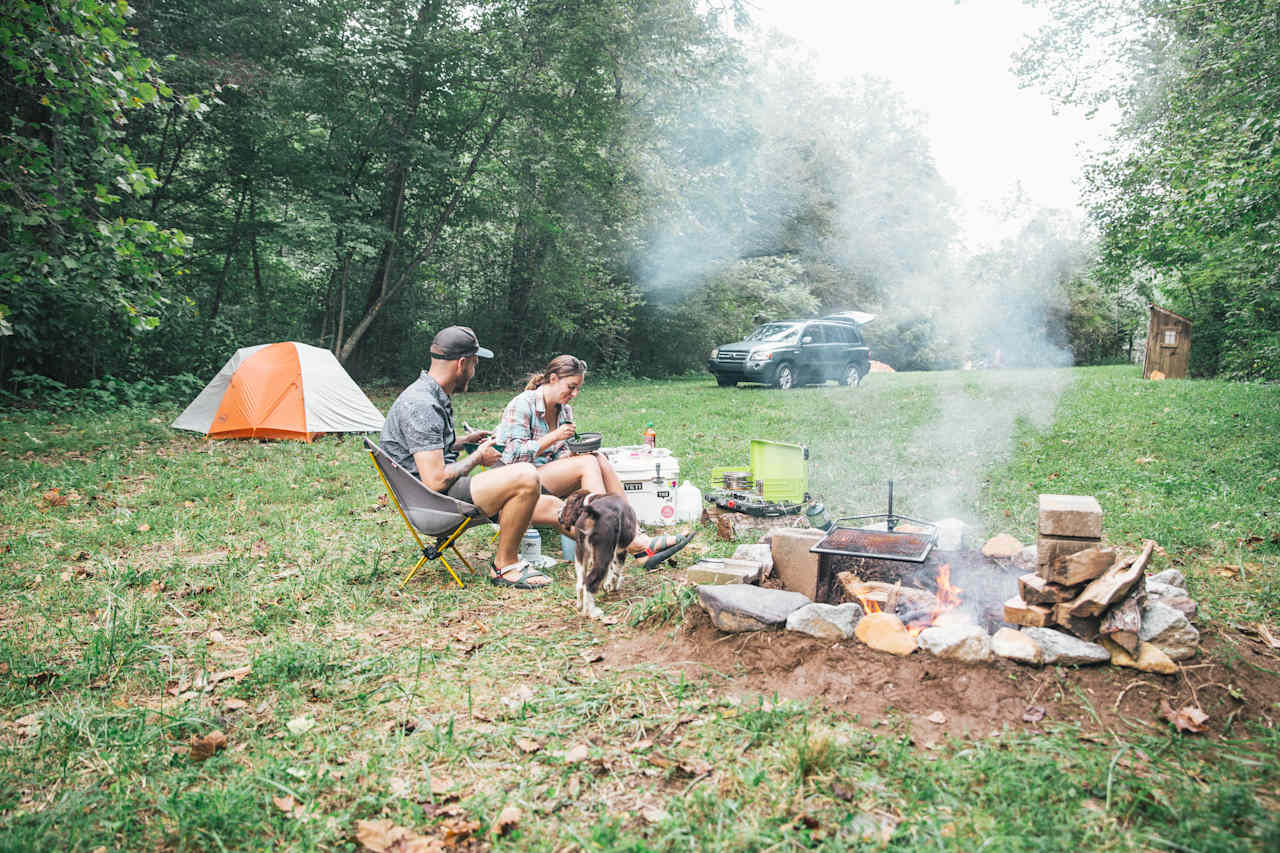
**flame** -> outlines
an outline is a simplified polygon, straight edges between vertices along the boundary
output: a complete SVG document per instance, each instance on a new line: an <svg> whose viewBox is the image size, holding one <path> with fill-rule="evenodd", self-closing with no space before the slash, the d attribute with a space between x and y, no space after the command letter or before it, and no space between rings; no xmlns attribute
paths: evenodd
<svg viewBox="0 0 1280 853"><path fill-rule="evenodd" d="M931 621L936 621L939 616L956 608L961 602L961 594L964 589L951 585L950 580L950 568L949 563L945 563L938 569L937 584L937 596L938 606L931 614Z"/></svg>
<svg viewBox="0 0 1280 853"><path fill-rule="evenodd" d="M858 599L862 606L865 613L878 613L882 610L878 602L866 596L858 595Z"/></svg>

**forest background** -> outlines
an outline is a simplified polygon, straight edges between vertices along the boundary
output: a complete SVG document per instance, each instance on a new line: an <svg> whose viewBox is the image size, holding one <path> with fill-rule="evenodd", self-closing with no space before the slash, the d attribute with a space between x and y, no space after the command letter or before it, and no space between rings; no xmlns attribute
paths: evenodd
<svg viewBox="0 0 1280 853"><path fill-rule="evenodd" d="M240 346L291 339L331 348L360 382L403 384L418 370L435 329L463 322L500 356L480 380L505 384L566 350L607 374L657 377L699 370L712 346L743 337L757 317L800 317L853 308L880 315L866 330L875 358L900 369L940 369L993 361L1020 366L1130 361L1141 345L1149 299L1194 321L1193 373L1280 380L1280 150L1280 3L1264 0L1188 4L1179 0L1051 0L1049 24L1013 60L1022 79L1067 103L1117 109L1115 135L1084 174L1088 219L1010 199L1004 242L972 251L958 241L953 193L935 168L922 118L889 83L870 77L821 83L799 47L753 29L747 4L682 0L316 0L303 4L270 0L13 0L0 27L0 389L7 402L58 400L70 388L112 389L198 387Z"/></svg>

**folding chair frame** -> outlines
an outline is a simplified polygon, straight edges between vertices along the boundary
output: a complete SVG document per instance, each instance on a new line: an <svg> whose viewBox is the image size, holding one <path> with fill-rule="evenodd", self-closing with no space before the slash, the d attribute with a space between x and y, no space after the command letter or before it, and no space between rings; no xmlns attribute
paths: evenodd
<svg viewBox="0 0 1280 853"><path fill-rule="evenodd" d="M455 541L473 522L473 518L466 516L451 531L437 536L434 544L426 544L415 526L411 523L372 450L369 455L386 489L388 495L415 539L421 552L421 557L400 584L402 589L411 580L422 566L433 560L438 560L443 564L460 588L466 588L443 552L450 548L471 574L475 574L475 570L460 551L456 548Z"/></svg>

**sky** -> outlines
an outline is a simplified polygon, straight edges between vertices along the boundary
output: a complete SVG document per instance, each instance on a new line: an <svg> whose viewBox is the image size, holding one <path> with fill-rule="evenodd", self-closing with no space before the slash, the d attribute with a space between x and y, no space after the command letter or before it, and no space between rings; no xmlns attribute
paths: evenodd
<svg viewBox="0 0 1280 853"><path fill-rule="evenodd" d="M812 50L817 71L831 81L867 73L889 79L924 116L938 170L957 191L963 243L974 249L995 244L1006 232L1000 214L1018 192L1034 205L1079 209L1078 179L1087 148L1100 146L1108 128L1104 119L1086 120L1079 110L1059 110L1035 89L1020 89L1010 59L1025 37L1037 29L1045 14L1016 0L748 0L759 25L778 29Z"/></svg>

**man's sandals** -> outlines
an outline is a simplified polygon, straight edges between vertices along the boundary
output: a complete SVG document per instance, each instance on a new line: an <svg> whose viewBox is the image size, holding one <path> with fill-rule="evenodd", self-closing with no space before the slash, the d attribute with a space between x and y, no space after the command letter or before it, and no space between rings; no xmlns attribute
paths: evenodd
<svg viewBox="0 0 1280 853"><path fill-rule="evenodd" d="M664 534L651 539L648 547L635 555L638 560L644 559L643 568L647 570L656 569L659 565L673 556L687 545L696 536L696 530L692 530L686 534L679 536Z"/></svg>
<svg viewBox="0 0 1280 853"><path fill-rule="evenodd" d="M551 578L524 560L520 560L516 563L508 565L499 571L491 560L489 567L491 571L489 580L492 585L526 590L537 589L550 586ZM519 576L514 578L507 577L519 568ZM530 583L530 580L546 579L545 583Z"/></svg>

